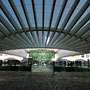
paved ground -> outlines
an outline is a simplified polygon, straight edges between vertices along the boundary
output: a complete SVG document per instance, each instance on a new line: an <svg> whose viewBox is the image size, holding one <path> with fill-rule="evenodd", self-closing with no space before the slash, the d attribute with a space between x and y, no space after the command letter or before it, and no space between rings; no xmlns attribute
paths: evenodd
<svg viewBox="0 0 90 90"><path fill-rule="evenodd" d="M7 71L9 72L4 71L0 71L0 90L90 90L90 72L61 72L57 73L54 75L51 73L32 73L32 74L29 72L25 72L17 71L19 72L13 71Z"/></svg>

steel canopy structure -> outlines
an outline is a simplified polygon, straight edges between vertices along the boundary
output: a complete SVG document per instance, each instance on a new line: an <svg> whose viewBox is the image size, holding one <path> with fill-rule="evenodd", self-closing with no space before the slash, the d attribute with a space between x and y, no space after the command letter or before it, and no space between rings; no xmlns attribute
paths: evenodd
<svg viewBox="0 0 90 90"><path fill-rule="evenodd" d="M90 51L90 0L0 0L0 51L5 50L23 49L26 48L49 48L62 49L80 52L87 53L89 53Z"/></svg>

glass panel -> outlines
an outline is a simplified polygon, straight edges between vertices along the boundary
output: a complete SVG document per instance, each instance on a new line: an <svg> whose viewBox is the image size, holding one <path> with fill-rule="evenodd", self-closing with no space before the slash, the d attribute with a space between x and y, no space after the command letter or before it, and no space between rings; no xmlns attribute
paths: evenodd
<svg viewBox="0 0 90 90"><path fill-rule="evenodd" d="M28 27L27 21L26 20L25 15L22 8L20 1L21 0L14 0L15 5L17 9L18 10L23 22L24 22L26 28L27 27Z"/></svg>
<svg viewBox="0 0 90 90"><path fill-rule="evenodd" d="M8 1L9 0L2 0L3 3L6 7L9 12L12 16L13 18L16 22L20 28L21 28L21 27L13 11ZM14 0L16 1L18 0Z"/></svg>
<svg viewBox="0 0 90 90"><path fill-rule="evenodd" d="M57 31L54 36L51 40L51 41L50 45L52 46L53 41L54 41L57 35ZM53 31L53 33L54 33L54 32Z"/></svg>
<svg viewBox="0 0 90 90"><path fill-rule="evenodd" d="M33 0L35 1L35 5L36 13L37 21L38 27L42 27L42 0Z"/></svg>
<svg viewBox="0 0 90 90"><path fill-rule="evenodd" d="M71 31L72 33L73 29L73 28L77 27L75 26L78 25L78 23L80 23L83 18L90 12L90 7L89 7L80 18L74 26Z"/></svg>
<svg viewBox="0 0 90 90"><path fill-rule="evenodd" d="M55 9L54 8L54 13L52 21L51 27L54 28L59 15L60 10L62 6L63 0L56 0Z"/></svg>
<svg viewBox="0 0 90 90"><path fill-rule="evenodd" d="M42 48L42 31L39 31L39 32L40 44Z"/></svg>
<svg viewBox="0 0 90 90"><path fill-rule="evenodd" d="M53 33L54 32L49 32L49 37L47 43L48 44L49 44L51 37L51 36Z"/></svg>
<svg viewBox="0 0 90 90"><path fill-rule="evenodd" d="M83 6L87 0L80 0L80 1L73 14L72 15L72 16L67 24L65 29L66 29L74 18L77 14L79 11Z"/></svg>
<svg viewBox="0 0 90 90"><path fill-rule="evenodd" d="M37 17L37 21L38 27L42 27L42 13L36 13Z"/></svg>
<svg viewBox="0 0 90 90"><path fill-rule="evenodd" d="M59 33L57 33L58 38L54 41L53 45L54 45L58 42L60 41L58 41L60 38L61 35L62 37L62 34L59 36Z"/></svg>
<svg viewBox="0 0 90 90"><path fill-rule="evenodd" d="M5 19L11 26L13 28L14 32L15 30L11 23L10 22L1 9L0 8L0 13Z"/></svg>
<svg viewBox="0 0 90 90"><path fill-rule="evenodd" d="M36 37L34 36L32 37L31 33L29 32L28 31L29 36L32 40L35 46L37 44L35 42L33 37Z"/></svg>
<svg viewBox="0 0 90 90"><path fill-rule="evenodd" d="M17 46L17 47L21 47L22 44L21 44L20 40L18 43L14 36L11 35L9 38L11 41L14 41ZM21 45L20 45L21 44Z"/></svg>
<svg viewBox="0 0 90 90"><path fill-rule="evenodd" d="M34 36L38 45L38 46L36 46L37 48L39 45L39 43L36 31L33 31Z"/></svg>
<svg viewBox="0 0 90 90"><path fill-rule="evenodd" d="M55 43L56 45L55 46L59 44L59 43L65 36L65 34L61 34L58 38Z"/></svg>
<svg viewBox="0 0 90 90"><path fill-rule="evenodd" d="M81 36L83 33L87 31L87 29L83 29L86 25L90 24L90 20L79 30L76 34L77 36Z"/></svg>
<svg viewBox="0 0 90 90"><path fill-rule="evenodd" d="M0 30L0 38L4 36L2 32Z"/></svg>
<svg viewBox="0 0 90 90"><path fill-rule="evenodd" d="M31 0L24 0L25 2L26 7L29 19L31 23L31 26L34 27L35 27L35 24L33 12Z"/></svg>
<svg viewBox="0 0 90 90"><path fill-rule="evenodd" d="M65 8L60 22L58 28L62 28L61 27L64 22L64 21L67 16L67 15L71 8L75 0L68 0L68 1Z"/></svg>
<svg viewBox="0 0 90 90"><path fill-rule="evenodd" d="M6 37L5 36L4 40L14 47L15 47L15 43L8 38Z"/></svg>
<svg viewBox="0 0 90 90"><path fill-rule="evenodd" d="M46 0L45 1L45 25L43 26L48 27L49 25L50 17L51 13L53 0L48 0L50 1Z"/></svg>
<svg viewBox="0 0 90 90"><path fill-rule="evenodd" d="M24 33L22 33L22 34L25 39L26 41L27 39L27 42L30 46L31 44L31 43L26 34Z"/></svg>
<svg viewBox="0 0 90 90"><path fill-rule="evenodd" d="M47 35L47 31L44 31L44 35L45 39L44 37L45 41L44 39L44 46L46 43ZM46 44L46 46L47 46L47 45Z"/></svg>
<svg viewBox="0 0 90 90"><path fill-rule="evenodd" d="M87 40L88 40L89 42L90 38L89 36Z"/></svg>
<svg viewBox="0 0 90 90"><path fill-rule="evenodd" d="M10 33L5 26L1 23L0 24L2 27L4 33L6 34L10 34Z"/></svg>
<svg viewBox="0 0 90 90"><path fill-rule="evenodd" d="M72 1L73 0L68 0L68 2L67 3L64 11L60 22L58 28L61 28L62 24L63 24L66 17L68 13L74 2L74 0ZM61 4L62 6L63 1ZM57 14L56 17L58 17ZM59 9L58 12L60 11ZM60 6L59 5L59 7L60 7ZM55 20L54 19L54 21L55 21Z"/></svg>
<svg viewBox="0 0 90 90"><path fill-rule="evenodd" d="M86 38L90 37L90 28L82 37L82 38Z"/></svg>
<svg viewBox="0 0 90 90"><path fill-rule="evenodd" d="M22 41L27 45L29 45L27 43L20 35L16 34L16 37Z"/></svg>
<svg viewBox="0 0 90 90"><path fill-rule="evenodd" d="M59 15L60 10L63 2L63 0L56 0L55 9L54 10L52 22L51 27L54 28Z"/></svg>

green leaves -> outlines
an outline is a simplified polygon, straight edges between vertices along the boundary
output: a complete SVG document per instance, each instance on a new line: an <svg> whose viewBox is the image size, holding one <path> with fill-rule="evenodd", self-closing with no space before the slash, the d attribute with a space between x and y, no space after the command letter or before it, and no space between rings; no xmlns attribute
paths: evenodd
<svg viewBox="0 0 90 90"><path fill-rule="evenodd" d="M36 60L40 61L44 61L51 60L51 58L55 56L55 51L47 50L31 50L27 53L29 53L29 56Z"/></svg>

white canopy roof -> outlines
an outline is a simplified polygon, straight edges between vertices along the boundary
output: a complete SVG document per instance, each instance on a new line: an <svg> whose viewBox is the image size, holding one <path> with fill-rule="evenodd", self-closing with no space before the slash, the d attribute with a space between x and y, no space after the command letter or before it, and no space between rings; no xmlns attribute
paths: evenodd
<svg viewBox="0 0 90 90"><path fill-rule="evenodd" d="M33 50L44 49L46 50L45 48L37 48L33 49L24 49L14 50L9 50L1 52L2 53L4 53L14 55L23 57L27 57L28 53L29 50ZM49 50L54 50L56 52L55 59L62 57L70 56L79 54L81 53L77 52L66 50L52 49L48 48L50 49L46 49Z"/></svg>

